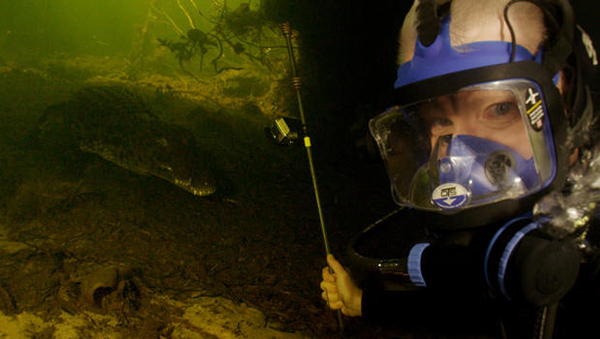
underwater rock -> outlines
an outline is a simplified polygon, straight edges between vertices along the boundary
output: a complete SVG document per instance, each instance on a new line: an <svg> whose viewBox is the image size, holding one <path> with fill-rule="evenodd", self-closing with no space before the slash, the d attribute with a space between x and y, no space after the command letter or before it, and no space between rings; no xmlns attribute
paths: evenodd
<svg viewBox="0 0 600 339"><path fill-rule="evenodd" d="M76 146L82 151L96 154L126 169L142 175L152 175L166 180L195 195L204 196L214 193L216 189L215 181L195 143L194 134L182 127L165 123L154 114L138 95L121 85L99 85L83 88L69 100L60 104L51 106L47 109L40 121L40 128L45 139L58 139L63 143Z"/></svg>
<svg viewBox="0 0 600 339"><path fill-rule="evenodd" d="M113 267L107 267L109 268L104 268L90 274L82 279L81 284L81 295L85 301L92 305L101 305L101 300L103 296L108 294L115 290L118 284L118 276L119 276L117 268Z"/></svg>
<svg viewBox="0 0 600 339"><path fill-rule="evenodd" d="M128 267L107 266L107 267L99 268L85 276L76 280L80 283L80 290L83 300L90 305L101 307L103 299L114 291L118 290L121 282L127 280L132 270Z"/></svg>

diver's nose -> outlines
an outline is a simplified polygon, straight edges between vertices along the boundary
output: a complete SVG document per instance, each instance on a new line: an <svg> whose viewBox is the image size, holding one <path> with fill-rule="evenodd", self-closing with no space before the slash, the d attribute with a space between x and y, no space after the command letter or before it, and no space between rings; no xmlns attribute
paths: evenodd
<svg viewBox="0 0 600 339"><path fill-rule="evenodd" d="M451 121L453 127L452 132L453 136L462 135L478 136L478 131L476 122L472 118L467 115L457 115L452 118Z"/></svg>

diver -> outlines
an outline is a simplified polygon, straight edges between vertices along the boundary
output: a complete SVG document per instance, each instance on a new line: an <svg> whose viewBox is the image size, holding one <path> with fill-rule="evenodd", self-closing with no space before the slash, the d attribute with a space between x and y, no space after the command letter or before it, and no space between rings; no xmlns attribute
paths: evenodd
<svg viewBox="0 0 600 339"><path fill-rule="evenodd" d="M378 146L390 180L394 200L400 207L398 215L386 228L394 230L395 238L370 226L350 244L347 268L329 254L327 267L323 269L322 296L330 308L352 317L381 318L409 325L426 324L443 332L451 325L503 338L593 337L599 333L597 304L600 300L600 259L596 199L579 200L572 207L563 203L583 189L592 190L597 199L599 167L598 136L588 79L598 61L589 36L576 24L569 0L415 0L402 25L399 40L398 67L392 106L369 121L369 129ZM425 227L424 237L395 259L381 252L398 240L407 224Z"/></svg>

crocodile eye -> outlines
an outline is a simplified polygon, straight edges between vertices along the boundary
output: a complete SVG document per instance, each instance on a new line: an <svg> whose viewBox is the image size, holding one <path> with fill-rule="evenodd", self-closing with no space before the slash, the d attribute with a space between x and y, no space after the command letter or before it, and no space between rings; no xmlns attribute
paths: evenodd
<svg viewBox="0 0 600 339"><path fill-rule="evenodd" d="M161 139L156 139L156 142L160 145L164 147L168 147L169 145L169 144L166 138L159 138Z"/></svg>

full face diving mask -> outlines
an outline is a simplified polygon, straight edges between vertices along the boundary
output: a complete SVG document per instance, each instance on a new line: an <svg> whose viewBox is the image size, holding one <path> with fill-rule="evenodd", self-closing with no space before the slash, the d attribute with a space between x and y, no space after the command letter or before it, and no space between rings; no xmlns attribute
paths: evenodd
<svg viewBox="0 0 600 339"><path fill-rule="evenodd" d="M449 17L443 22L440 35L432 45L426 47L417 42L414 59L400 66L396 86L396 104L369 122L370 130L378 145L390 178L394 199L400 205L446 213L454 213L468 208L524 198L544 191L555 182L563 182L567 165L556 160L565 157L567 124L560 94L555 86L558 76L553 77L541 64L542 51L535 56L517 44L514 61L509 63L512 45L504 41L479 42L453 47L449 44Z"/></svg>

